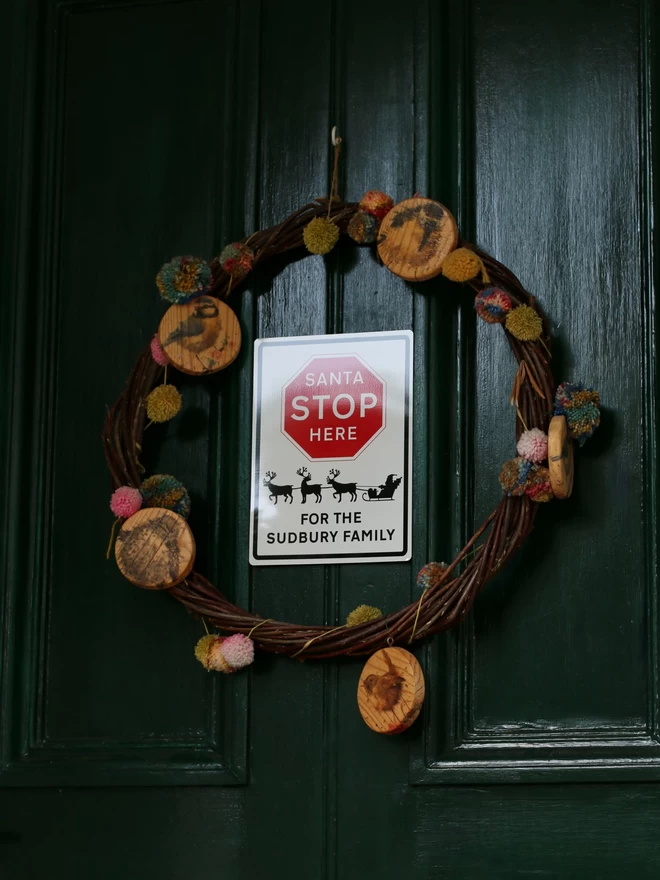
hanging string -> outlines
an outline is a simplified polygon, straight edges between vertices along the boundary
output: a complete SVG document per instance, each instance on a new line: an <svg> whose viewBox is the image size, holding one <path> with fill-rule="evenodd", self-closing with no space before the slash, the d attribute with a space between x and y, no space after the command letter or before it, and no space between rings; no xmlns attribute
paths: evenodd
<svg viewBox="0 0 660 880"><path fill-rule="evenodd" d="M338 186L338 174L339 160L341 148L342 138L336 135L336 127L333 127L332 134L332 141L334 148L334 159L333 172L329 198L328 203L328 212L327 219L329 219L333 201L339 201Z"/></svg>
<svg viewBox="0 0 660 880"><path fill-rule="evenodd" d="M108 545L106 555L106 559L110 559L111 549L113 544L116 528L120 520L118 517L113 523L111 531L110 539Z"/></svg>
<svg viewBox="0 0 660 880"><path fill-rule="evenodd" d="M265 619L261 621L252 628L248 634L247 638L251 638L252 635L254 631L264 624L273 620L273 619L268 618L270 619Z"/></svg>

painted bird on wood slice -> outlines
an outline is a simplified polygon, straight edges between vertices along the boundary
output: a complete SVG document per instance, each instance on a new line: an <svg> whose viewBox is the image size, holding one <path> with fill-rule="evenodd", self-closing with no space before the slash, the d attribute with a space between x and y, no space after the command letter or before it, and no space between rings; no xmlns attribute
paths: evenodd
<svg viewBox="0 0 660 880"><path fill-rule="evenodd" d="M176 342L189 351L195 353L203 352L212 346L221 333L222 323L217 303L211 297L201 296L196 300L194 312L171 331L163 344L164 348Z"/></svg>
<svg viewBox="0 0 660 880"><path fill-rule="evenodd" d="M365 690L378 711L392 711L399 701L404 680L395 667L386 652L383 653L389 668L388 672L381 675L371 674L364 680L363 685Z"/></svg>

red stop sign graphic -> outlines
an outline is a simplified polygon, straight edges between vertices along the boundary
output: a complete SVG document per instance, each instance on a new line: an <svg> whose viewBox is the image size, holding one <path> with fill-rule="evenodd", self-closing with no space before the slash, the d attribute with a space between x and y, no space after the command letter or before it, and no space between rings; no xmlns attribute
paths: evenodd
<svg viewBox="0 0 660 880"><path fill-rule="evenodd" d="M385 409L386 383L356 354L312 357L283 388L282 432L311 460L354 460L385 427Z"/></svg>

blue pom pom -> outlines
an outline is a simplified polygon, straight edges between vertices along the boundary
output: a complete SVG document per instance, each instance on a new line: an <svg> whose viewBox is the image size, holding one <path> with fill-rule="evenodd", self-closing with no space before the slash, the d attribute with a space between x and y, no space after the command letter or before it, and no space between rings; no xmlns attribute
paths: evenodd
<svg viewBox="0 0 660 880"><path fill-rule="evenodd" d="M600 397L598 392L579 383L562 383L556 390L554 414L566 416L569 435L581 445L593 435L600 423Z"/></svg>

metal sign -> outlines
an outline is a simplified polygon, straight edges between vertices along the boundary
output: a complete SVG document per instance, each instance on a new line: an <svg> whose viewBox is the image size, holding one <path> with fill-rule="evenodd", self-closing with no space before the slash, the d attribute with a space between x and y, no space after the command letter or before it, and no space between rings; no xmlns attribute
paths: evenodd
<svg viewBox="0 0 660 880"><path fill-rule="evenodd" d="M411 559L412 433L412 331L260 339L255 341L254 364L250 558L252 565L334 563L405 560Z"/></svg>

